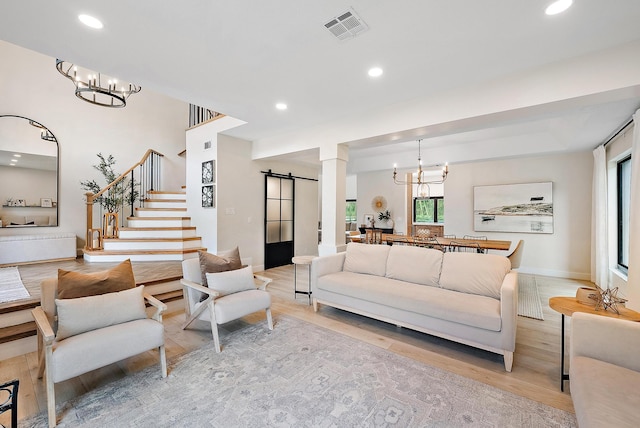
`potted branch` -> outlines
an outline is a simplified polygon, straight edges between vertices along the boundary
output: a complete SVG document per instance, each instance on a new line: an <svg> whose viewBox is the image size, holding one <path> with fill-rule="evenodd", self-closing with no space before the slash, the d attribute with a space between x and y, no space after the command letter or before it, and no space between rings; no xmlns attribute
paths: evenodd
<svg viewBox="0 0 640 428"><path fill-rule="evenodd" d="M378 214L378 220L385 223L387 226L387 228L393 228L394 223L391 217L391 214L389 210L384 210L386 211L380 212Z"/></svg>
<svg viewBox="0 0 640 428"><path fill-rule="evenodd" d="M139 193L136 182L129 177L124 177L103 194L94 199L94 204L98 204L106 213L113 214L118 212L123 207L132 205L139 197ZM105 187L115 181L121 175L115 171L113 167L116 163L115 158L111 155L105 156L98 152L99 163L92 166L101 173L106 183L104 186L100 186L95 179L81 181L80 185L82 189L97 194ZM105 236L112 236L113 231L117 229L116 219L116 215L109 215L109 224L106 225Z"/></svg>

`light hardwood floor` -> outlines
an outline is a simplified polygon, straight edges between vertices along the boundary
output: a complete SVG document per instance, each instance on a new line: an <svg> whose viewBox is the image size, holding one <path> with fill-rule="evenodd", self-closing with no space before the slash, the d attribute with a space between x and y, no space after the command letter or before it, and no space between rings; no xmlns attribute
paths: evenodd
<svg viewBox="0 0 640 428"><path fill-rule="evenodd" d="M319 312L315 314L305 295L299 295L294 300L293 283L293 266L289 265L261 272L275 281L268 287L273 299L272 309L276 329L279 316L291 316L349 336L413 359L567 411L573 411L568 385L560 392L560 315L548 307L548 298L557 295L571 296L585 282L548 277L536 277L543 305L544 321L518 317L517 343L512 373L505 372L501 356L353 314L321 305ZM37 379L37 359L36 352L0 361L0 382L16 378L20 380L18 417L22 419L46 409L46 397L42 380ZM145 353L56 385L57 402L61 403L106 383L121 378L146 366L158 364L157 353L150 351ZM212 340L208 324L200 321L185 331L180 328L185 314L178 312L165 317L167 359L195 349ZM243 327L247 323L264 322L264 313L259 313L226 325L220 330L223 353L225 341L233 340L232 332ZM29 265L28 281L36 281L43 277L51 276L52 264ZM307 286L307 271L302 267L298 272L298 290ZM84 265L81 270L100 270L107 266L94 263L91 267ZM0 424L9 424L6 413L0 417ZM133 266L137 276L144 268Z"/></svg>

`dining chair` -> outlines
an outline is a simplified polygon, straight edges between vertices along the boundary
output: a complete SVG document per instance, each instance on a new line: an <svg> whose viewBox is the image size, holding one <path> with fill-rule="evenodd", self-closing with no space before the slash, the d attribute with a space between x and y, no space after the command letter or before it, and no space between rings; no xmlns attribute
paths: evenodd
<svg viewBox="0 0 640 428"><path fill-rule="evenodd" d="M512 269L517 269L520 267L523 251L524 244L524 240L520 240L514 249L507 257L510 260Z"/></svg>
<svg viewBox="0 0 640 428"><path fill-rule="evenodd" d="M478 240L488 240L487 236L478 236L468 235L464 235L463 239ZM478 248L477 251L479 253L486 253L486 250L482 249L483 248Z"/></svg>
<svg viewBox="0 0 640 428"><path fill-rule="evenodd" d="M482 249L479 244L474 242L474 243L455 241L451 241L451 246L455 247L458 252L466 252L479 253L483 253Z"/></svg>
<svg viewBox="0 0 640 428"><path fill-rule="evenodd" d="M382 242L382 230L380 229L366 229L365 239L365 243L370 244L381 244Z"/></svg>
<svg viewBox="0 0 640 428"><path fill-rule="evenodd" d="M445 234L444 233L443 238L449 239L453 239L453 240L457 239L456 235L454 234ZM446 251L453 252L457 250L456 247L452 246L453 245L450 245L446 246Z"/></svg>

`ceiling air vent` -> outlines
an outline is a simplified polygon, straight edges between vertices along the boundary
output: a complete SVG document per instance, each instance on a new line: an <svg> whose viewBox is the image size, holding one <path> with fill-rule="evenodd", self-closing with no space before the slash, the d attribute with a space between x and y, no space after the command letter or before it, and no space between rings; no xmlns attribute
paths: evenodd
<svg viewBox="0 0 640 428"><path fill-rule="evenodd" d="M351 9L332 19L324 25L334 36L340 40L343 40L354 37L358 34L368 29L367 25L361 18L357 16L354 10Z"/></svg>

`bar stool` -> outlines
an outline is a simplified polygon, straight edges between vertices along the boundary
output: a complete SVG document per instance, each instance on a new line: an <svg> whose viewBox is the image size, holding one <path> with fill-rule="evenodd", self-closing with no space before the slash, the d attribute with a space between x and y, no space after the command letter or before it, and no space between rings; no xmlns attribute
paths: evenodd
<svg viewBox="0 0 640 428"><path fill-rule="evenodd" d="M297 296L297 294L306 294L309 300L309 304L311 304L311 293L312 295L311 286L311 273L310 269L312 260L317 256L296 256L292 258L292 262L294 265L294 300ZM297 265L307 265L309 272L308 287L307 291L297 290Z"/></svg>

